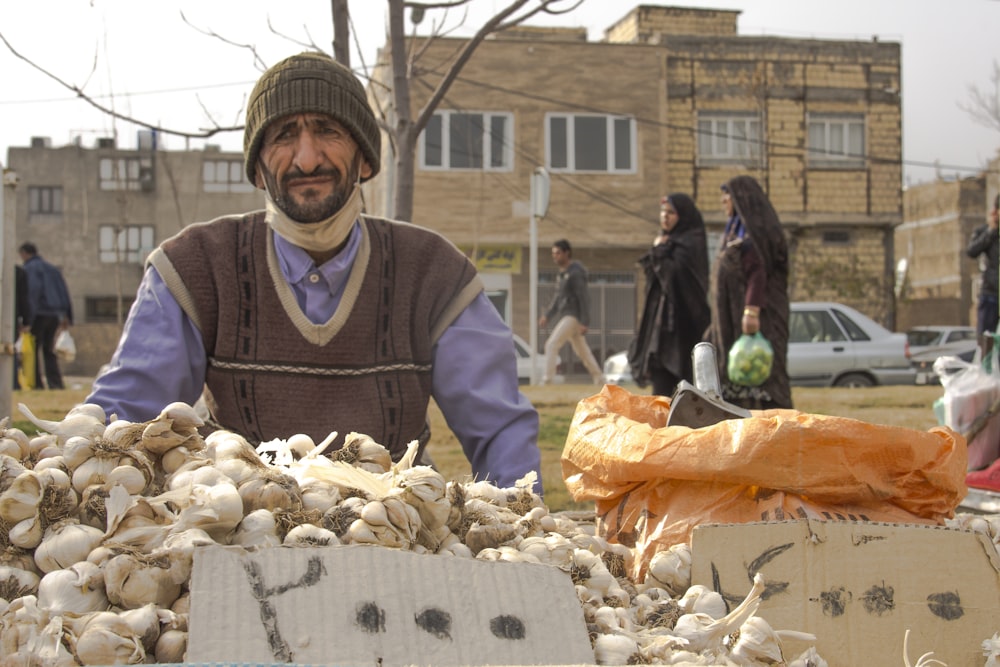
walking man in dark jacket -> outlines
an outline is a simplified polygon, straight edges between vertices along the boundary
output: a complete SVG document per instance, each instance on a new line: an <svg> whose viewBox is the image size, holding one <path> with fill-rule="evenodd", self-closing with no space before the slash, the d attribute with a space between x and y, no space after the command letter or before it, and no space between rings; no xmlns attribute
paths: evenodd
<svg viewBox="0 0 1000 667"><path fill-rule="evenodd" d="M967 247L967 255L971 258L978 258L982 273L977 310L977 336L982 347L984 342L983 335L996 333L1000 311L998 307L998 283L1000 279L1000 241L998 216L1000 212L1000 194L994 199L994 206L989 214L987 223L980 226L974 231Z"/></svg>
<svg viewBox="0 0 1000 667"><path fill-rule="evenodd" d="M44 372L47 389L63 389L64 385L55 348L56 337L61 330L71 325L73 321L72 306L67 286L59 269L42 258L38 253L37 247L32 242L25 242L18 249L27 278L30 312L27 323L36 341L36 360L40 355L44 362ZM38 373L38 386L41 386L41 375ZM36 370L41 365L36 362Z"/></svg>
<svg viewBox="0 0 1000 667"><path fill-rule="evenodd" d="M545 345L545 367L542 384L551 383L555 375L558 355L564 344L570 343L574 351L583 363L595 384L604 384L604 375L585 339L589 324L589 302L587 270L581 262L572 259L572 249L568 240L562 239L554 243L551 250L553 260L559 269L555 293L551 302L539 321L539 326L544 327L551 321L555 324Z"/></svg>

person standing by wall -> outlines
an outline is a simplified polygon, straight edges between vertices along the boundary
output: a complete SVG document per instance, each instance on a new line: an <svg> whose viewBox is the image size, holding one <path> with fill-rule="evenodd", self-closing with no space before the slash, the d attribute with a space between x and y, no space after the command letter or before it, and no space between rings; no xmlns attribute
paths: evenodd
<svg viewBox="0 0 1000 667"><path fill-rule="evenodd" d="M39 355L44 363L45 384L48 389L63 389L64 385L55 348L56 337L61 330L73 324L72 306L67 286L59 269L42 258L38 253L37 247L31 242L25 242L18 249L28 281L28 298L30 313L26 322L35 338L36 343L36 374L38 378L37 385L41 387L41 374L37 372L40 366L37 362Z"/></svg>
<svg viewBox="0 0 1000 667"><path fill-rule="evenodd" d="M644 387L651 381L653 394L667 396L673 395L678 383L683 379L693 383L692 350L702 339L712 319L708 299L709 276L706 233L702 215L692 199L687 194L675 193L661 199L660 232L654 239L652 248L638 260L645 273L645 303L637 334L629 350L629 362L635 382Z"/></svg>
<svg viewBox="0 0 1000 667"><path fill-rule="evenodd" d="M27 324L31 311L29 299L27 277L24 268L19 265L15 265L15 287L14 340L25 334L31 332ZM21 361L19 355L14 355L14 368L13 387L16 391L21 389L20 375L21 371ZM28 390L34 387L23 387ZM31 375L33 380L34 373L32 371ZM32 370L35 365L31 364Z"/></svg>
<svg viewBox="0 0 1000 667"><path fill-rule="evenodd" d="M778 215L758 182L750 176L737 176L723 185L721 198L727 221L715 266L715 294L712 324L708 339L715 345L724 400L749 409L793 408L787 368L787 356L790 310L787 285L789 265L787 243ZM756 334L759 330L774 348L771 376L759 387L740 386L729 381L727 370L728 352L742 334Z"/></svg>
<svg viewBox="0 0 1000 667"><path fill-rule="evenodd" d="M555 293L545 312L539 319L539 325L544 328L550 321L555 324L545 345L545 369L541 384L551 383L556 373L558 353L567 342L583 363L595 384L604 384L604 376L585 339L589 324L589 309L588 276L585 266L580 262L572 259L572 247L567 239L559 239L553 245L551 251L553 261L559 269Z"/></svg>
<svg viewBox="0 0 1000 667"><path fill-rule="evenodd" d="M1000 301L998 301L998 283L1000 279L1000 237L1000 193L994 200L992 211L988 215L987 222L975 229L970 238L966 251L967 255L974 259L978 258L981 270L981 278L977 308L977 340L985 353L990 348L984 336L996 333L1000 311Z"/></svg>

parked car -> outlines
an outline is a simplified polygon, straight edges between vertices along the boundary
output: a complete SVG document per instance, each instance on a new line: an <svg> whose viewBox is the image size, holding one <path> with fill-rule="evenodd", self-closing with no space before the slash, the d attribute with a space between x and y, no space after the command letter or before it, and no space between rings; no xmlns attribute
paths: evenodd
<svg viewBox="0 0 1000 667"><path fill-rule="evenodd" d="M831 302L795 302L790 305L788 368L790 383L794 386L818 386L863 387L881 385L915 385L917 372L910 363L909 343L905 334L891 332L860 312L843 304ZM610 356L605 362L604 371L609 383L622 384L632 381L625 353Z"/></svg>
<svg viewBox="0 0 1000 667"><path fill-rule="evenodd" d="M842 304L831 302L796 302L791 304L789 331L788 370L791 384L797 386L819 386L862 387L880 385L913 385L916 380L916 372L910 362L909 343L905 334L891 332L857 310Z"/></svg>
<svg viewBox="0 0 1000 667"><path fill-rule="evenodd" d="M939 356L955 356L967 362L973 361L979 348L975 328L967 326L930 325L915 327L907 331L911 354L911 362L917 372L916 384L930 384L939 383L940 379L933 370L933 364Z"/></svg>

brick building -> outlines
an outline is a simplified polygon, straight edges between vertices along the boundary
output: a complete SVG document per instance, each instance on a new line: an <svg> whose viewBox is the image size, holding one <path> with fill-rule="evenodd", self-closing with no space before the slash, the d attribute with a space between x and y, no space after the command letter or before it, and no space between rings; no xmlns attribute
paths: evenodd
<svg viewBox="0 0 1000 667"><path fill-rule="evenodd" d="M794 39L738 35L738 12L640 5L606 30L603 41L588 43L584 30L514 28L480 44L443 100L420 139L415 180L414 222L437 229L479 258L481 267L508 308L513 328L524 337L530 323L527 270L530 174L539 166L549 171L551 185L548 215L538 222L540 306L545 304L552 273L547 251L554 240L567 237L592 274L592 294L597 318L587 336L599 359L623 348L631 337L642 291L635 260L645 251L657 228L659 198L670 191L692 194L708 223L712 249L724 223L718 187L734 175L749 173L763 184L788 231L792 260L792 300L828 299L845 302L893 328L893 229L902 222L900 45L896 43ZM412 108L419 111L465 40L444 38L407 45L420 59L413 67ZM391 216L392 158L386 141L385 174L368 189L369 206ZM385 110L389 71L369 88Z"/></svg>
<svg viewBox="0 0 1000 667"><path fill-rule="evenodd" d="M904 193L904 223L895 230L898 323L901 330L918 325L943 324L976 326L976 306L981 273L979 261L967 257L966 248L973 230L985 222L987 213L998 191L995 179L988 179L989 170L982 175L951 181L940 180L908 188Z"/></svg>

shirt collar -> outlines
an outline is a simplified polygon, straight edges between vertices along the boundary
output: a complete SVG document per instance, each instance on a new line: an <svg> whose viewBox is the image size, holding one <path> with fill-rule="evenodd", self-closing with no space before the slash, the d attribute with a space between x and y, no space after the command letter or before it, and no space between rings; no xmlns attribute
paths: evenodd
<svg viewBox="0 0 1000 667"><path fill-rule="evenodd" d="M289 241L282 236L273 232L275 250L283 276L292 284L296 284L318 268L328 282L332 280L335 275L347 269L352 265L360 245L361 235L360 223L355 222L349 233L346 245L342 251L319 267L317 267L307 252Z"/></svg>

